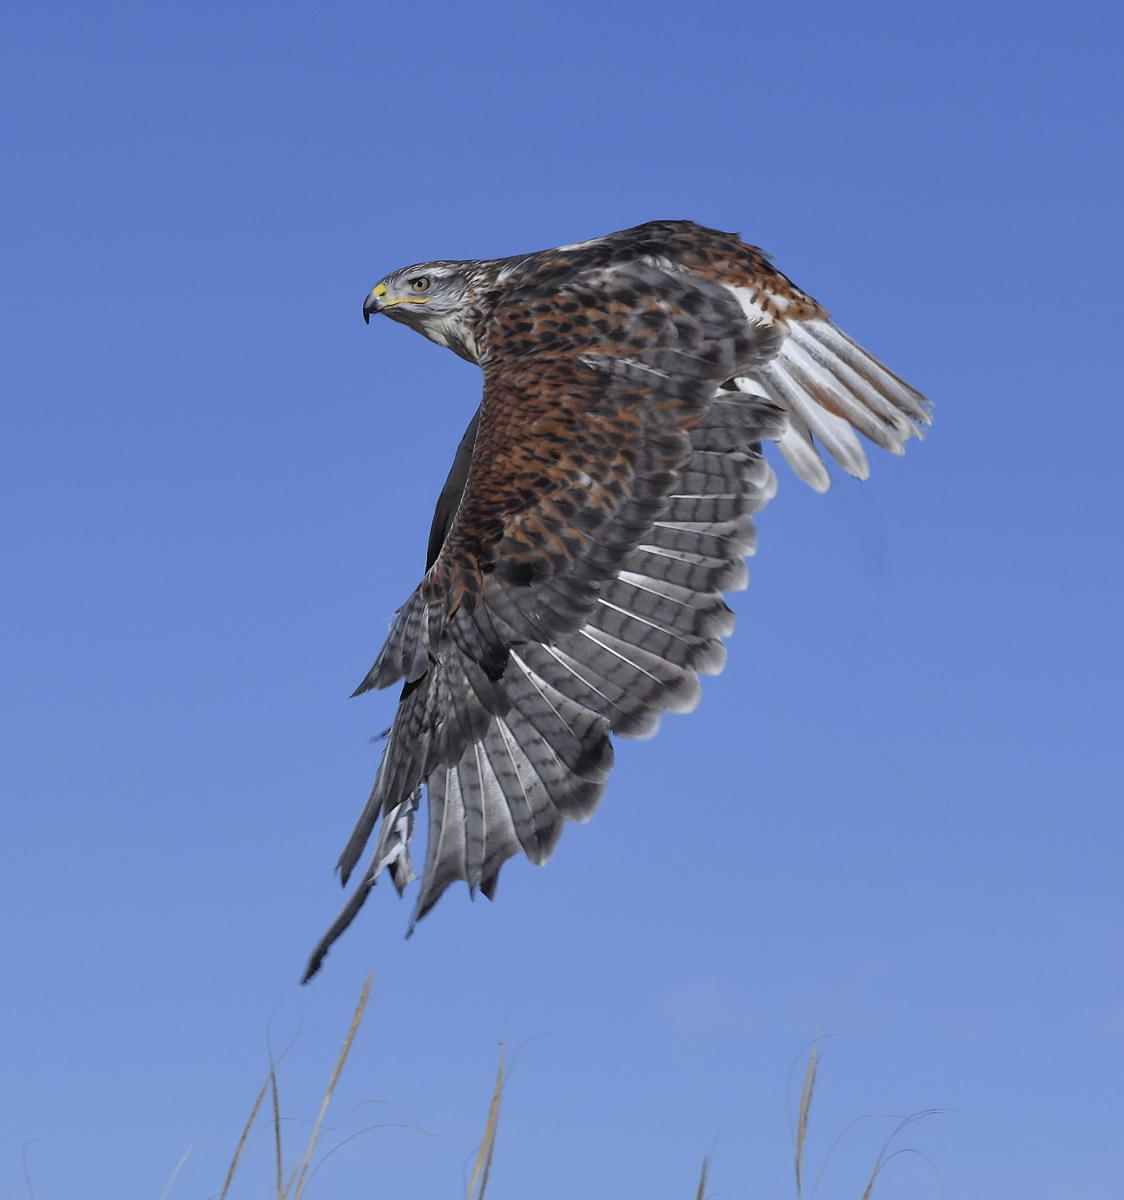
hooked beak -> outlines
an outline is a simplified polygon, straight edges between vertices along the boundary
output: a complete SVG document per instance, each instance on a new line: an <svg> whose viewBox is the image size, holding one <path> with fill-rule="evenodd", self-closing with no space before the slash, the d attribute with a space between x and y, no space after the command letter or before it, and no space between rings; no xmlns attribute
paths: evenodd
<svg viewBox="0 0 1124 1200"><path fill-rule="evenodd" d="M370 316L375 315L382 311L387 290L385 284L380 283L369 293L364 302L362 311L365 323L369 324Z"/></svg>

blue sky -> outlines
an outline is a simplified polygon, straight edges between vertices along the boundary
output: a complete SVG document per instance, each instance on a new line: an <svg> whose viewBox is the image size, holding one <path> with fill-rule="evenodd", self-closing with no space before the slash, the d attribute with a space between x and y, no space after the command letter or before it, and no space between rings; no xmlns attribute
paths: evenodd
<svg viewBox="0 0 1124 1200"><path fill-rule="evenodd" d="M491 1196L691 1196L700 1155L714 1151L714 1194L791 1196L784 1093L789 1064L816 1034L831 1033L810 1138L813 1164L852 1117L941 1108L886 1171L884 1196L1042 1199L1116 1195L1124 1168L1118 1082L1124 1063L1119 593L1120 317L1119 11L1113 6L642 4L125 4L26 5L6 17L0 68L5 130L3 436L5 826L0 891L6 921L0 1197L21 1196L24 1142L37 1197L154 1197L191 1145L172 1197L214 1196L266 1063L266 1030L284 1046L283 1101L300 1141L367 970L376 993L338 1098L337 1139L374 1120L412 1124L359 1137L327 1163L310 1195L455 1195L482 1124L498 1038L523 1047L508 1095ZM782 468L724 673L650 744L621 743L607 798L590 826L569 828L549 868L510 863L493 906L453 891L406 943L407 907L382 887L311 988L296 986L307 952L340 902L331 869L372 776L393 696L347 700L421 568L432 503L478 394L478 371L403 329L359 319L362 296L386 271L423 258L492 257L576 240L658 217L684 217L745 234L938 407L932 436L899 460L872 452L872 479L813 495ZM889 1121L873 1117L850 1132L824 1175L821 1197L857 1196ZM258 1139L239 1195L264 1195L266 1144Z"/></svg>

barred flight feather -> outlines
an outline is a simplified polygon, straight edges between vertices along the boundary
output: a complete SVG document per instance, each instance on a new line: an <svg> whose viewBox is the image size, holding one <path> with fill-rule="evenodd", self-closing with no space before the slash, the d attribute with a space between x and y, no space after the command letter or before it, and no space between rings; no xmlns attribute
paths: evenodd
<svg viewBox="0 0 1124 1200"><path fill-rule="evenodd" d="M559 690L563 690L591 711L605 718L613 732L639 738L650 736L658 725L658 711L650 705L651 696L634 687L630 688L600 674L589 665L581 662L560 646L530 645L522 650L526 664Z"/></svg>

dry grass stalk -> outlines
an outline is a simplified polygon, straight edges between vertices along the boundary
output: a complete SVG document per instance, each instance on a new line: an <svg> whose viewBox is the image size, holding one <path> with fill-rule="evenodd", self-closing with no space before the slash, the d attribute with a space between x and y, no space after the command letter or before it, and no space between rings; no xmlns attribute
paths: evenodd
<svg viewBox="0 0 1124 1200"><path fill-rule="evenodd" d="M303 1200L306 1188L316 1172L312 1163L329 1107L367 1007L374 974L367 975L352 1020L329 1081L304 1154L284 1182L279 1086L274 1064L257 1095L234 1152L219 1198L226 1199L268 1091L271 1099L271 1123L274 1136L275 1200ZM506 1048L501 1041L496 1076L483 1135L467 1191L467 1200L485 1200L496 1146L500 1108L507 1079ZM805 1068L792 1138L797 1200L803 1200L807 1138L821 1055L818 1044L813 1044ZM921 1152L908 1148L890 1150L894 1140L909 1126L941 1111L933 1108L901 1118L881 1146L860 1200L870 1200L876 1183L888 1162L901 1154ZM705 1200L712 1156L703 1157L695 1200ZM823 1173L840 1140L855 1123L867 1118L856 1118L836 1136L810 1195L815 1197ZM188 1155L184 1154L160 1200L164 1198ZM341 1146L366 1129L345 1139ZM333 1153L323 1156L320 1164Z"/></svg>
<svg viewBox="0 0 1124 1200"><path fill-rule="evenodd" d="M373 973L368 973L349 1028L325 1093L303 1158L290 1176L289 1184L279 1193L279 1200L286 1200L295 1177L296 1186L292 1193L292 1200L302 1200L308 1177L309 1170L328 1108L362 1020L369 998L373 980ZM280 1139L279 1122L275 1120L276 1139Z"/></svg>
<svg viewBox="0 0 1124 1200"><path fill-rule="evenodd" d="M363 1018L369 1000L374 974L367 975L347 1033L328 1084L304 1154L290 1173L288 1183L284 1182L283 1156L279 1091L275 1066L271 1063L267 1078L258 1093L233 1155L219 1198L226 1200L242 1157L267 1093L271 1099L271 1123L273 1131L276 1200L301 1200L311 1176L310 1169L329 1106Z"/></svg>
<svg viewBox="0 0 1124 1200"><path fill-rule="evenodd" d="M821 1055L818 1043L814 1043L808 1057L797 1113L794 1141L794 1158L797 1200L802 1197L805 1177L805 1153L807 1133ZM881 1145L861 1196L861 1200L870 1200L876 1183L887 1163L900 1154L917 1154L925 1158L921 1152L908 1147L891 1151L892 1144L907 1127L943 1110L928 1109L897 1119L897 1123ZM861 1122L878 1116L885 1117L892 1114L868 1114L848 1122L836 1136L822 1162L810 1195L815 1197L834 1153L850 1130Z"/></svg>
<svg viewBox="0 0 1124 1200"><path fill-rule="evenodd" d="M794 1162L797 1200L801 1200L803 1193L804 1155L811 1108L820 1058L819 1046L812 1046L804 1076L798 1109L794 1145Z"/></svg>
<svg viewBox="0 0 1124 1200"><path fill-rule="evenodd" d="M918 1154L932 1165L931 1161L921 1152L911 1148L903 1148L890 1153L890 1147L899 1134L909 1126L920 1121L929 1116L938 1115L942 1110L930 1109L918 1112L902 1118L883 1143L880 1149L873 1168L862 1194L861 1200L870 1200L875 1183L890 1160L902 1154Z"/></svg>
<svg viewBox="0 0 1124 1200"><path fill-rule="evenodd" d="M705 1195L709 1172L710 1164L710 1155L705 1155L702 1161L700 1177L696 1195L696 1200L705 1200Z"/></svg>
<svg viewBox="0 0 1124 1200"><path fill-rule="evenodd" d="M498 1127L498 1119L502 1095L506 1081L505 1046L501 1041L499 1051L499 1060L496 1078L483 1137L468 1189L467 1200L484 1200L493 1159Z"/></svg>
<svg viewBox="0 0 1124 1200"><path fill-rule="evenodd" d="M190 1145L185 1151L178 1162L161 1193L160 1200L166 1200L171 1191L176 1179L193 1151L194 1146ZM35 1200L34 1192L31 1186L29 1177L27 1181L30 1200Z"/></svg>
<svg viewBox="0 0 1124 1200"><path fill-rule="evenodd" d="M232 1158L220 1195L219 1200L225 1200L236 1173L243 1152L255 1123L269 1084L268 1080L263 1084L255 1100L249 1117L244 1127ZM273 1074L272 1065L269 1074Z"/></svg>
<svg viewBox="0 0 1124 1200"><path fill-rule="evenodd" d="M269 1076L272 1110L272 1124L274 1136L275 1176L275 1186L278 1196L282 1195L283 1181L283 1166L279 1091L275 1066L271 1066Z"/></svg>

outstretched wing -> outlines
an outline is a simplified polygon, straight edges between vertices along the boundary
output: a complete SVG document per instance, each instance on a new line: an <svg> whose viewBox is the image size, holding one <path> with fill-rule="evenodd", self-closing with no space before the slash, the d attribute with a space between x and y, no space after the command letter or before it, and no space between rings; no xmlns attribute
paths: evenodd
<svg viewBox="0 0 1124 1200"><path fill-rule="evenodd" d="M783 413L767 399L719 389L724 382L756 371L776 355L782 337L774 326L750 323L728 289L706 279L642 261L589 268L567 281L533 279L505 300L489 325L479 428L466 434L435 518L434 539L441 547L421 584L396 616L386 644L359 690L406 682L374 787L338 865L346 883L378 825L374 853L351 899L312 956L306 979L353 918L384 868L400 890L413 875L407 851L422 785L428 790L428 847L415 920L458 878L491 896L503 861L521 852L537 863L549 857L565 820L586 820L596 805L612 762L610 732L649 737L664 710L687 711L698 701L698 673L719 671L733 620L721 592L743 585L753 531L748 516L768 502L775 482L757 444L783 432ZM449 510L465 464L468 474L454 516Z"/></svg>

